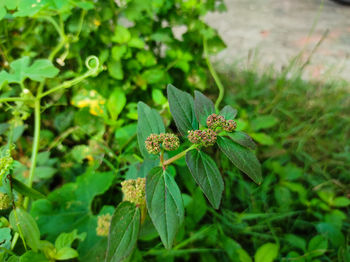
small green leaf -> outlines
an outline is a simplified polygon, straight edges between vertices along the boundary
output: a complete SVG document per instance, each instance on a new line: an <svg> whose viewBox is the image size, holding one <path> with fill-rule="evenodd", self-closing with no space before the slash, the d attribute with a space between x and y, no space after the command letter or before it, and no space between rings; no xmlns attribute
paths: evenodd
<svg viewBox="0 0 350 262"><path fill-rule="evenodd" d="M19 260L21 262L50 262L45 256L44 254L40 253L33 252L31 249L30 251L28 251L21 256Z"/></svg>
<svg viewBox="0 0 350 262"><path fill-rule="evenodd" d="M122 261L131 254L137 241L140 225L140 212L139 208L132 203L128 202L122 202L117 207L112 218L109 234L108 242L108 246L106 258L105 262L117 262Z"/></svg>
<svg viewBox="0 0 350 262"><path fill-rule="evenodd" d="M148 211L152 221L160 236L165 248L170 249L175 238L176 234L184 220L184 208L181 193L173 177L165 170L160 167L154 167L149 173L146 178L146 199Z"/></svg>
<svg viewBox="0 0 350 262"><path fill-rule="evenodd" d="M24 210L20 208L15 208L17 209L12 210L9 217L10 223L13 229L17 232L24 235L23 236L23 237L27 245L31 247L36 253L40 247L40 232L36 222L35 221L31 215Z"/></svg>
<svg viewBox="0 0 350 262"><path fill-rule="evenodd" d="M189 94L180 90L173 86L169 84L167 88L168 100L171 113L174 119L176 125L178 129L183 136L187 136L188 130L194 130L198 129L198 123L194 111L194 104L193 97Z"/></svg>
<svg viewBox="0 0 350 262"><path fill-rule="evenodd" d="M107 66L109 75L114 78L118 80L122 80L124 78L124 74L121 62L119 61L111 61L113 62L108 62Z"/></svg>
<svg viewBox="0 0 350 262"><path fill-rule="evenodd" d="M118 116L122 111L126 103L126 99L125 92L120 88L116 88L111 94L107 102L107 107L112 119L115 120L117 120Z"/></svg>
<svg viewBox="0 0 350 262"><path fill-rule="evenodd" d="M86 233L84 233L78 234L77 231L78 233L77 229L74 229L72 232L68 233L61 233L57 238L55 241L55 247L58 251L59 250L65 247L71 247L72 243L77 239L81 241L83 241L86 237Z"/></svg>
<svg viewBox="0 0 350 262"><path fill-rule="evenodd" d="M234 165L250 177L255 183L260 184L262 181L261 165L255 155L252 151L236 143L230 139L225 137L218 137L217 143L219 147L230 160Z"/></svg>
<svg viewBox="0 0 350 262"><path fill-rule="evenodd" d="M220 173L213 159L203 152L195 149L190 151L186 153L186 162L193 177L204 193L213 207L218 210L220 204L222 193L224 189L224 183Z"/></svg>
<svg viewBox="0 0 350 262"><path fill-rule="evenodd" d="M260 144L263 145L268 145L266 146L273 145L275 143L272 137L264 133L251 133L252 138Z"/></svg>
<svg viewBox="0 0 350 262"><path fill-rule="evenodd" d="M118 25L115 27L115 31L113 36L112 39L113 42L116 42L121 44L126 43L130 40L131 36L131 35L128 29L120 25Z"/></svg>
<svg viewBox="0 0 350 262"><path fill-rule="evenodd" d="M235 142L243 146L251 149L254 150L256 149L256 145L250 136L243 132L239 131L236 131L232 133L227 133L228 137Z"/></svg>
<svg viewBox="0 0 350 262"><path fill-rule="evenodd" d="M32 188L30 188L18 180L14 178L11 179L12 183L13 189L20 193L21 194L25 196L26 196L30 197L34 199L38 199L45 198L45 196L41 193Z"/></svg>
<svg viewBox="0 0 350 262"><path fill-rule="evenodd" d="M68 247L64 247L60 249L59 249L54 256L55 259L58 260L66 260L75 258L79 256L78 252L72 248Z"/></svg>
<svg viewBox="0 0 350 262"><path fill-rule="evenodd" d="M261 129L266 129L270 128L274 126L278 123L278 119L276 117L268 115L264 116L260 116L251 121L251 126L254 131L257 131Z"/></svg>
<svg viewBox="0 0 350 262"><path fill-rule="evenodd" d="M323 255L327 250L328 246L328 242L323 236L319 235L317 235L311 239L308 245L308 251L312 257L315 257Z"/></svg>
<svg viewBox="0 0 350 262"><path fill-rule="evenodd" d="M237 114L237 110L228 105L226 105L220 112L219 114L225 117L226 120L233 120L236 116Z"/></svg>
<svg viewBox="0 0 350 262"><path fill-rule="evenodd" d="M155 103L159 105L163 105L167 103L167 99L166 98L163 94L161 90L157 89L152 89L152 98Z"/></svg>
<svg viewBox="0 0 350 262"><path fill-rule="evenodd" d="M118 46L114 46L111 51L112 55L112 57L115 61L119 61L124 55L127 51L127 46L123 45L119 46L118 44Z"/></svg>
<svg viewBox="0 0 350 262"><path fill-rule="evenodd" d="M139 102L137 106L138 117L137 132L138 142L141 153L145 158L150 158L151 155L148 153L145 147L145 141L150 134L157 134L164 133L165 129L162 118L156 110L152 109L144 103L143 102Z"/></svg>
<svg viewBox="0 0 350 262"><path fill-rule="evenodd" d="M51 78L57 75L59 71L56 67L53 66L52 62L46 59L37 59L39 60L35 60L33 64L26 70L26 75L31 79L37 81L42 81L46 78Z"/></svg>
<svg viewBox="0 0 350 262"><path fill-rule="evenodd" d="M279 249L278 245L277 245L273 243L267 243L262 246L259 247L255 254L254 259L255 257L255 262L271 262L275 260L277 258Z"/></svg>
<svg viewBox="0 0 350 262"><path fill-rule="evenodd" d="M339 197L335 198L332 204L333 206L338 207L346 207L350 205L350 199L349 199L345 197Z"/></svg>
<svg viewBox="0 0 350 262"><path fill-rule="evenodd" d="M195 114L199 123L203 126L207 126L206 123L207 117L212 114L216 112L215 109L215 107L212 101L207 97L200 92L199 91L195 91L194 94L195 94L194 105Z"/></svg>

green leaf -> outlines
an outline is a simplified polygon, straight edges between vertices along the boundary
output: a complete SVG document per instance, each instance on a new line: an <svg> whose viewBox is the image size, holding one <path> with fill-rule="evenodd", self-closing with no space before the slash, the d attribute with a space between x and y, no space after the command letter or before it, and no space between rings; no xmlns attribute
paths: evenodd
<svg viewBox="0 0 350 262"><path fill-rule="evenodd" d="M58 251L59 250L66 247L71 247L71 246L75 239L76 240L84 241L84 240L86 237L86 233L84 233L78 234L76 229L69 233L61 233L57 238L55 241L55 247Z"/></svg>
<svg viewBox="0 0 350 262"><path fill-rule="evenodd" d="M207 97L200 92L199 91L195 91L194 94L195 94L194 105L195 114L199 123L203 126L207 126L206 121L208 116L216 112L215 109L215 107L212 101Z"/></svg>
<svg viewBox="0 0 350 262"><path fill-rule="evenodd" d="M153 68L145 70L142 74L142 78L149 84L156 84L160 82L164 78L165 74L165 70L162 68Z"/></svg>
<svg viewBox="0 0 350 262"><path fill-rule="evenodd" d="M305 239L299 236L292 234L288 234L284 236L284 239L292 246L298 248L303 251L306 251L306 243Z"/></svg>
<svg viewBox="0 0 350 262"><path fill-rule="evenodd" d="M159 105L163 105L167 103L167 99L166 98L163 94L161 90L157 89L152 89L152 98L155 103Z"/></svg>
<svg viewBox="0 0 350 262"><path fill-rule="evenodd" d="M69 247L64 247L60 249L55 253L54 258L57 260L66 260L75 258L79 256L78 252L74 249Z"/></svg>
<svg viewBox="0 0 350 262"><path fill-rule="evenodd" d="M124 91L120 88L116 88L111 94L107 102L107 107L111 116L111 117L113 120L117 120L118 116L122 111L126 103L126 96Z"/></svg>
<svg viewBox="0 0 350 262"><path fill-rule="evenodd" d="M198 123L194 111L194 102L192 96L189 94L180 90L173 86L169 84L167 88L167 92L169 105L171 113L174 119L176 125L179 131L183 136L187 136L188 130L194 130L198 129Z"/></svg>
<svg viewBox="0 0 350 262"><path fill-rule="evenodd" d="M31 214L36 220L42 234L46 236L46 239L52 242L63 232L70 232L77 228L79 233L88 232L85 240L79 243L77 251L81 254L85 254L99 241L104 237L97 236L96 232L98 215L101 214L105 205L99 214L94 215L91 207L93 200L97 195L101 195L108 190L115 178L115 172L98 172L91 168L83 174L77 177L76 182L72 183L67 183L50 193L46 199L41 199L34 202L31 209Z"/></svg>
<svg viewBox="0 0 350 262"><path fill-rule="evenodd" d="M213 207L218 210L220 203L221 199L224 188L224 183L220 173L213 159L203 152L195 149L186 153L186 162L189 169L193 177L204 193Z"/></svg>
<svg viewBox="0 0 350 262"><path fill-rule="evenodd" d="M11 229L7 227L3 227L5 228L0 228L0 247L7 248L5 249L10 249L11 245L11 240L12 238L11 233Z"/></svg>
<svg viewBox="0 0 350 262"><path fill-rule="evenodd" d="M119 61L111 61L113 62L108 62L107 66L109 75L114 78L118 80L122 80L124 78L124 74L121 62Z"/></svg>
<svg viewBox="0 0 350 262"><path fill-rule="evenodd" d="M138 110L138 115L137 134L139 147L142 155L146 158L150 158L151 156L147 151L145 147L145 141L150 134L157 134L164 133L165 129L162 118L156 110L152 109L144 103L143 102L139 102L137 106Z"/></svg>
<svg viewBox="0 0 350 262"><path fill-rule="evenodd" d="M127 46L123 45L119 46L118 44L118 46L114 46L111 51L112 55L112 57L115 61L119 61L125 54L127 51Z"/></svg>
<svg viewBox="0 0 350 262"><path fill-rule="evenodd" d="M37 224L31 215L24 210L20 208L15 208L17 209L12 210L9 217L10 223L14 231L19 232L17 233L23 234L23 237L27 245L33 249L33 251L37 252L40 247L40 232Z"/></svg>
<svg viewBox="0 0 350 262"><path fill-rule="evenodd" d="M237 114L237 110L228 105L226 105L220 112L219 114L225 117L226 120L233 120L236 116Z"/></svg>
<svg viewBox="0 0 350 262"><path fill-rule="evenodd" d="M217 143L222 152L227 156L234 165L250 177L256 184L261 184L262 178L261 166L259 162L254 153L250 150L236 143L230 139L225 137L218 137Z"/></svg>
<svg viewBox="0 0 350 262"><path fill-rule="evenodd" d="M133 204L129 202L121 202L116 209L112 219L110 229L108 241L108 247L107 251L106 262L117 262L122 261L131 254L137 241L140 225L140 209Z"/></svg>
<svg viewBox="0 0 350 262"><path fill-rule="evenodd" d="M230 139L239 144L242 146L249 148L253 150L257 149L256 148L256 145L252 139L249 135L243 132L239 131L236 131L232 133L227 133L227 135Z"/></svg>
<svg viewBox="0 0 350 262"><path fill-rule="evenodd" d="M251 133L252 138L260 144L263 145L267 145L267 146L275 144L274 143L274 141L272 137L264 133Z"/></svg>
<svg viewBox="0 0 350 262"><path fill-rule="evenodd" d="M261 129L266 129L270 128L274 126L278 123L278 119L276 117L268 115L264 116L260 116L251 121L251 126L254 131L257 131Z"/></svg>
<svg viewBox="0 0 350 262"><path fill-rule="evenodd" d="M31 250L29 251L28 251L21 256L19 261L22 262L50 262L45 256L44 254L40 253L36 253Z"/></svg>
<svg viewBox="0 0 350 262"><path fill-rule="evenodd" d="M12 183L13 189L20 193L21 194L25 196L26 196L30 197L34 199L38 199L45 198L45 196L41 193L32 188L30 188L18 180L14 178L11 179Z"/></svg>
<svg viewBox="0 0 350 262"><path fill-rule="evenodd" d="M120 25L118 25L115 27L115 31L113 36L112 39L113 42L116 42L121 44L126 43L130 40L131 36L131 35L128 29Z"/></svg>
<svg viewBox="0 0 350 262"><path fill-rule="evenodd" d="M349 199L345 197L337 197L337 199L336 197L332 203L333 206L338 207L346 207L350 205L350 199Z"/></svg>
<svg viewBox="0 0 350 262"><path fill-rule="evenodd" d="M154 167L149 173L146 178L146 199L148 211L152 221L160 236L165 248L170 249L175 238L176 234L184 220L184 208L180 190L172 176L165 170L160 167Z"/></svg>
<svg viewBox="0 0 350 262"><path fill-rule="evenodd" d="M46 78L51 78L57 75L59 71L56 67L53 66L52 62L46 59L37 59L39 60L35 60L33 64L26 70L26 75L31 79L37 81L42 81Z"/></svg>
<svg viewBox="0 0 350 262"><path fill-rule="evenodd" d="M278 245L273 243L267 243L259 247L255 254L254 259L255 257L255 262L271 262L275 260L277 258L279 249Z"/></svg>
<svg viewBox="0 0 350 262"><path fill-rule="evenodd" d="M310 256L315 257L323 255L327 250L328 246L328 242L325 238L320 235L317 235L311 239L308 245L308 252L310 252Z"/></svg>
<svg viewBox="0 0 350 262"><path fill-rule="evenodd" d="M59 71L56 67L53 66L52 62L46 59L41 59L35 60L31 66L29 57L23 57L16 60L11 63L10 66L11 69L9 74L1 72L0 79L0 83L4 82L3 77L6 77L8 83L19 83L23 82L27 77L35 81L41 81L47 78L51 78L57 75Z"/></svg>

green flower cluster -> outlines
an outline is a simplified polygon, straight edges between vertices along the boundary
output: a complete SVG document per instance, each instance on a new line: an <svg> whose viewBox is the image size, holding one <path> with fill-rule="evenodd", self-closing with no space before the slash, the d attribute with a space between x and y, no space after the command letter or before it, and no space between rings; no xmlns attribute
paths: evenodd
<svg viewBox="0 0 350 262"><path fill-rule="evenodd" d="M122 191L124 196L122 201L128 201L133 203L137 206L140 207L145 205L145 187L146 179L144 178L139 178L135 179L132 179L126 180L121 183L122 187Z"/></svg>
<svg viewBox="0 0 350 262"><path fill-rule="evenodd" d="M178 149L180 142L179 138L174 134L168 133L163 133L159 134L152 134L148 137L147 138L145 142L145 146L147 150L150 154L156 154L160 153L161 149L161 145L165 150L170 151L172 151Z"/></svg>
<svg viewBox="0 0 350 262"><path fill-rule="evenodd" d="M208 127L209 128L215 131L217 127L218 128L219 127L228 132L232 132L237 126L236 122L233 120L225 120L224 116L218 115L214 113L214 114L209 115L206 122Z"/></svg>
<svg viewBox="0 0 350 262"><path fill-rule="evenodd" d="M0 177L1 177L9 172L12 167L13 161L14 161L12 157L11 156L11 151L14 149L14 145L11 145L8 149L4 150L0 150L3 152L0 152Z"/></svg>
<svg viewBox="0 0 350 262"><path fill-rule="evenodd" d="M11 203L9 196L5 193L0 192L0 210L5 210L9 208Z"/></svg>
<svg viewBox="0 0 350 262"><path fill-rule="evenodd" d="M108 236L109 232L110 224L111 224L112 216L109 214L106 214L98 216L97 226L96 230L96 234L99 236Z"/></svg>
<svg viewBox="0 0 350 262"><path fill-rule="evenodd" d="M188 131L188 138L191 143L206 147L214 145L217 139L217 135L215 131L211 129L205 129L203 130L192 130Z"/></svg>

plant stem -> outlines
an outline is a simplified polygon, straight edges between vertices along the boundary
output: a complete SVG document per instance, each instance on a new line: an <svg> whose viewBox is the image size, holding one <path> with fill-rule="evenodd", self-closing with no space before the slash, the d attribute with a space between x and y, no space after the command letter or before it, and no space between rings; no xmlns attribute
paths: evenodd
<svg viewBox="0 0 350 262"><path fill-rule="evenodd" d="M183 151L169 159L167 159L167 160L163 162L163 166L166 166L179 159L186 155L187 152L191 150L196 148L197 147L196 145L192 145L192 146Z"/></svg>
<svg viewBox="0 0 350 262"><path fill-rule="evenodd" d="M0 103L7 102L12 102L23 101L27 101L31 99L19 97L7 97L5 98L0 98Z"/></svg>
<svg viewBox="0 0 350 262"><path fill-rule="evenodd" d="M89 66L88 65L89 70L84 74L71 80L63 82L62 84L55 87L43 93L37 95L37 99L40 99L54 92L58 91L62 89L68 88L75 85L80 82L86 78L97 73L97 72L99 68L99 62L97 57L93 56L87 58L87 66L89 62L92 59L96 61L96 66L93 67Z"/></svg>
<svg viewBox="0 0 350 262"><path fill-rule="evenodd" d="M35 99L34 110L34 137L32 150L31 163L28 182L28 187L32 187L35 172L37 157L39 148L40 136L40 121L41 117L40 112L40 98L36 98L38 99ZM28 207L29 199L27 196L24 201L24 208L27 209Z"/></svg>
<svg viewBox="0 0 350 262"><path fill-rule="evenodd" d="M208 68L219 90L219 94L217 99L215 103L215 108L218 110L220 104L224 96L224 87L212 64L209 58L207 43L207 41L204 37L203 39L203 48L204 54Z"/></svg>

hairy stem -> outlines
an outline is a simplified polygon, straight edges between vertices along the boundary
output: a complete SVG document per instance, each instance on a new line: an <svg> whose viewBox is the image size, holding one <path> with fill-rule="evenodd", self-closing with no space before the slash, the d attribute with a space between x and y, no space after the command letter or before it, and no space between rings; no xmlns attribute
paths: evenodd
<svg viewBox="0 0 350 262"><path fill-rule="evenodd" d="M191 150L196 148L197 147L196 145L192 145L192 146L183 151L176 155L170 158L163 162L163 166L166 166L181 158L185 156L187 152Z"/></svg>
<svg viewBox="0 0 350 262"><path fill-rule="evenodd" d="M217 99L215 103L215 108L218 110L220 104L224 96L224 87L212 64L209 58L207 43L207 41L204 37L203 39L203 48L204 54L208 68L219 90L219 94Z"/></svg>

